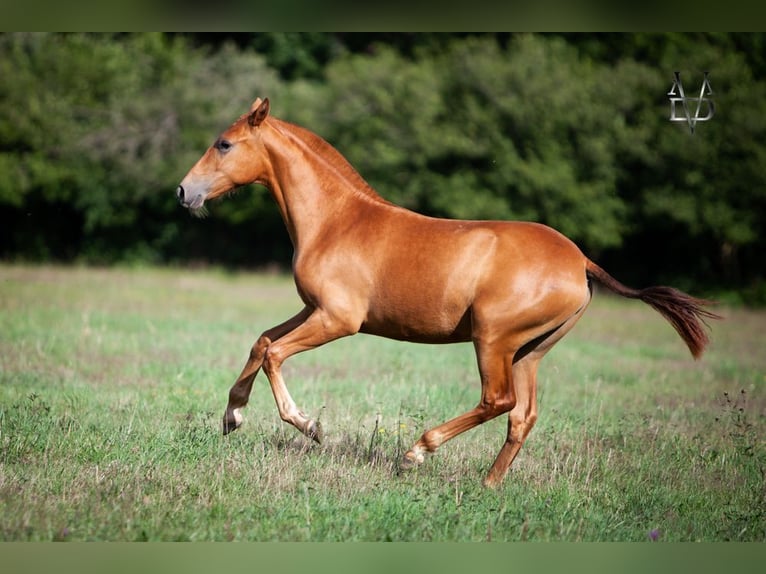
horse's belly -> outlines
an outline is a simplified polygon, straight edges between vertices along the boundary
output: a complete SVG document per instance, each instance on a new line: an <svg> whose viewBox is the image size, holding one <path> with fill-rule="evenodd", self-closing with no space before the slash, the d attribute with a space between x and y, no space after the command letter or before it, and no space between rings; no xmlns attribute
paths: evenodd
<svg viewBox="0 0 766 574"><path fill-rule="evenodd" d="M372 308L369 313L360 330L361 332L399 340L424 343L451 343L471 340L471 327L470 310L449 305L441 305L429 300L420 305L406 305L401 302L382 307Z"/></svg>

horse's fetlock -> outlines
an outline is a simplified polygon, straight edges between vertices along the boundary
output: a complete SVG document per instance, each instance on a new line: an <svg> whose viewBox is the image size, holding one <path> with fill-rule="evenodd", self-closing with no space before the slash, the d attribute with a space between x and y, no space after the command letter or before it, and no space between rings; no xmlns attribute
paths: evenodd
<svg viewBox="0 0 766 574"><path fill-rule="evenodd" d="M424 433L420 441L424 445L419 448L428 452L433 452L444 442L444 438L441 432L434 430L429 430Z"/></svg>
<svg viewBox="0 0 766 574"><path fill-rule="evenodd" d="M311 420L307 426L305 432L306 436L312 439L319 444L321 444L324 437L323 430L320 422L318 421Z"/></svg>

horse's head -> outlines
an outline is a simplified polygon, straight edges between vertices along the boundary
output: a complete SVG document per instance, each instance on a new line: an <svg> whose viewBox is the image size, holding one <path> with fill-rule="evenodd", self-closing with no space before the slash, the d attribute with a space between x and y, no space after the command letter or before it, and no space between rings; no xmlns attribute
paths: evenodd
<svg viewBox="0 0 766 574"><path fill-rule="evenodd" d="M242 116L223 133L217 139L184 177L176 192L179 202L194 213L202 213L205 201L219 197L239 186L259 181L264 176L266 154L261 139L258 135L258 129L269 114L269 100L257 98L252 105L250 112Z"/></svg>

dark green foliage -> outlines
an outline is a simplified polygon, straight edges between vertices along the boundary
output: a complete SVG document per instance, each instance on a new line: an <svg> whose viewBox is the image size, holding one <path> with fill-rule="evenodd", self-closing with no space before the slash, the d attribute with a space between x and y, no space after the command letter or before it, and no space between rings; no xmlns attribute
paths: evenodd
<svg viewBox="0 0 766 574"><path fill-rule="evenodd" d="M0 258L96 262L208 262L249 267L274 262L289 265L292 249L266 189L251 188L212 207L212 217L194 221L174 202L174 187L218 133L246 109L256 96L271 97L273 114L306 126L334 144L383 196L409 208L444 217L542 220L562 231L623 280L642 286L659 280L697 291L703 287L738 292L731 300L763 301L766 200L766 91L762 34L347 34L4 34L0 41ZM717 113L691 136L686 124L668 122L673 71L681 71L688 96L698 92L703 70L709 71Z"/></svg>

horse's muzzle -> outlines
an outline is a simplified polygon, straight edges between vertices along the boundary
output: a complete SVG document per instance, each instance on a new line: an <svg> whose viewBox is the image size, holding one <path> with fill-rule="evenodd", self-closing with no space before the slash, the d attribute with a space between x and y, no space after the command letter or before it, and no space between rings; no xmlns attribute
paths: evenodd
<svg viewBox="0 0 766 574"><path fill-rule="evenodd" d="M179 185L176 192L177 197L181 205L185 205L185 191L182 185Z"/></svg>
<svg viewBox="0 0 766 574"><path fill-rule="evenodd" d="M204 202L205 196L199 193L198 194L190 193L181 185L179 185L176 192L179 203L184 207L191 209L199 209Z"/></svg>

